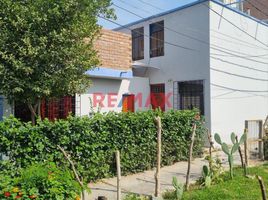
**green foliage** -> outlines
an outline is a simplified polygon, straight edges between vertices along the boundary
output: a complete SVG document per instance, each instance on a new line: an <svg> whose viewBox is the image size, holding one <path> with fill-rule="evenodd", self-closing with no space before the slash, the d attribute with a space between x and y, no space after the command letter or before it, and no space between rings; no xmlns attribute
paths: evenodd
<svg viewBox="0 0 268 200"><path fill-rule="evenodd" d="M163 193L162 196L164 200L180 200L182 198L184 190L184 185L178 181L176 177L173 177L172 182L172 184L174 188L174 190L168 190Z"/></svg>
<svg viewBox="0 0 268 200"><path fill-rule="evenodd" d="M196 185L207 188L211 187L211 185L217 184L223 181L221 177L221 175L224 171L221 161L218 157L214 158L209 157L211 156L206 156L205 159L206 160L209 162L209 167L205 165L203 167L202 173L202 177L198 180Z"/></svg>
<svg viewBox="0 0 268 200"><path fill-rule="evenodd" d="M11 101L15 101L31 105L36 110L36 106L41 99L66 95L71 95L82 92L89 86L90 82L89 77L85 75L86 71L99 64L97 53L94 49L94 40L98 37L100 28L97 24L99 14L109 18L113 17L113 10L108 7L112 4L110 0L46 0L24 1L0 0L0 93L5 95Z"/></svg>
<svg viewBox="0 0 268 200"><path fill-rule="evenodd" d="M222 163L219 157L211 158L210 156L206 156L206 158L205 158L209 163L209 168L210 172L212 175L212 184L218 183L222 182L222 180L220 176L224 171L223 166L222 168Z"/></svg>
<svg viewBox="0 0 268 200"><path fill-rule="evenodd" d="M233 159L234 161L233 155L238 149L241 144L245 142L246 138L246 136L244 133L241 137L238 143L235 138L236 138L235 133L231 133L231 140L233 144L233 145L230 150L228 146L226 143L222 143L220 136L216 133L214 137L215 141L222 146L222 151L228 156L228 160L230 171L230 177L233 178Z"/></svg>
<svg viewBox="0 0 268 200"><path fill-rule="evenodd" d="M103 114L97 113L90 118L70 117L66 120L60 120L53 122L49 122L48 120L40 121L34 126L28 123L23 123L12 117L7 119L0 123L0 139L1 153L7 154L16 167L25 167L37 162L49 161L53 161L61 165L69 166L61 152L57 148L57 144L65 149L71 157L74 162L79 173L87 180L94 180L115 175L116 171L114 153L115 150L120 150L121 154L121 165L123 174L135 173L154 168L156 164L156 151L157 139L156 126L154 123L154 117L158 115L162 118L162 126L163 130L162 135L162 165L169 165L182 160L187 160L188 150L192 129L192 123L196 113L193 111L170 111L163 113L155 111L145 111L147 112L127 113L112 113ZM203 121L197 121L197 126L196 137L194 147L194 156L200 156L202 152L204 134Z"/></svg>
<svg viewBox="0 0 268 200"><path fill-rule="evenodd" d="M198 189L194 189L184 193L182 200L261 200L262 196L258 180L250 178L243 176L244 173L242 168L234 168L235 175L233 179L228 178L230 176L228 172L222 173L220 177L222 180L220 183L213 185L209 188ZM268 169L267 165L265 166L260 166L252 168L249 168L249 175L258 175L262 177L264 181L266 189L268 186L268 175L267 171Z"/></svg>
<svg viewBox="0 0 268 200"><path fill-rule="evenodd" d="M128 194L126 197L125 196L123 200L150 200L150 198L145 196L134 194Z"/></svg>
<svg viewBox="0 0 268 200"><path fill-rule="evenodd" d="M36 164L20 170L19 175L13 178L6 173L1 175L3 175L5 179L0 179L0 195L1 199L10 199L9 196L14 199L16 198L24 200L29 199L34 199L45 200L49 199L64 200L72 200L79 199L79 196L82 191L82 189L79 184L75 180L73 175L68 169L62 168L57 168L55 164L51 163L46 164Z"/></svg>

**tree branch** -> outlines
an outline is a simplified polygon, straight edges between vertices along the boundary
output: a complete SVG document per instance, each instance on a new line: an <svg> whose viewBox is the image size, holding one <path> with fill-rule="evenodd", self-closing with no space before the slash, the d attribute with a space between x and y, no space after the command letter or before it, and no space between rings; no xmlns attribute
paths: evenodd
<svg viewBox="0 0 268 200"><path fill-rule="evenodd" d="M67 154L63 148L58 145L57 146L59 149L63 154L70 164L72 168L73 173L74 172L76 179L80 185L82 188L83 186L83 184L80 178L79 177L79 176L76 170L73 162L70 158L70 155Z"/></svg>

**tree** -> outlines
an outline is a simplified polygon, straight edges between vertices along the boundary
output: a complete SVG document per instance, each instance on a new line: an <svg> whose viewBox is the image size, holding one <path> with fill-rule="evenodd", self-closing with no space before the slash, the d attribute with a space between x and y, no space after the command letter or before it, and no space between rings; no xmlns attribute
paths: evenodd
<svg viewBox="0 0 268 200"><path fill-rule="evenodd" d="M27 104L31 112L32 121L34 124L36 116L40 115L40 105L42 99L82 93L90 84L89 77L84 73L99 64L97 53L94 49L94 40L99 36L101 26L97 25L98 15L100 15L110 18L114 17L113 11L110 7L111 3L110 0L12 0L0 0L0 92L8 98L10 102L17 102Z"/></svg>

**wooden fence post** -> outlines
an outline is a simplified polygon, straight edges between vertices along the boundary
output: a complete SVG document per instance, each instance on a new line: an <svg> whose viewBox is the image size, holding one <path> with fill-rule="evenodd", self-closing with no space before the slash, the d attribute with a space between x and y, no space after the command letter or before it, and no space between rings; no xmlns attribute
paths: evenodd
<svg viewBox="0 0 268 200"><path fill-rule="evenodd" d="M209 168L211 171L212 167L212 148L214 148L212 138L212 136L208 128L207 131L207 132L209 144L209 158L210 156L209 160L210 158L209 163Z"/></svg>
<svg viewBox="0 0 268 200"><path fill-rule="evenodd" d="M191 165L192 155L193 147L195 136L196 129L196 125L194 122L193 128L191 140L191 143L189 149L188 165L188 167L186 177L186 192L189 188L189 183L190 173Z"/></svg>
<svg viewBox="0 0 268 200"><path fill-rule="evenodd" d="M155 118L155 120L157 127L157 166L155 176L155 197L159 197L160 195L160 176L161 160L161 132L162 130L161 119L159 116Z"/></svg>
<svg viewBox="0 0 268 200"><path fill-rule="evenodd" d="M116 159L117 175L117 200L121 200L121 168L120 157L120 153L117 149L116 154Z"/></svg>
<svg viewBox="0 0 268 200"><path fill-rule="evenodd" d="M246 134L246 139L244 143L244 155L245 153L244 157L245 155L244 171L244 175L247 176L248 159L248 129L246 128L244 131L245 136ZM247 125L245 126L247 127Z"/></svg>

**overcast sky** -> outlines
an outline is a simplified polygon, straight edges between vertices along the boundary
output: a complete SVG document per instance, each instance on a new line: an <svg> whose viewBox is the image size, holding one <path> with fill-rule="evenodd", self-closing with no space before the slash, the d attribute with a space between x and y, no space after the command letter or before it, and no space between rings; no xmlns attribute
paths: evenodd
<svg viewBox="0 0 268 200"><path fill-rule="evenodd" d="M121 7L143 17L147 17L156 14L172 9L191 2L196 1L194 0L112 0L112 2L116 5ZM134 15L115 6L113 6L114 9L117 16L117 18L116 22L123 25L136 21L141 19L141 18ZM99 19L99 24L108 29L112 29L117 27L117 25L102 19Z"/></svg>

